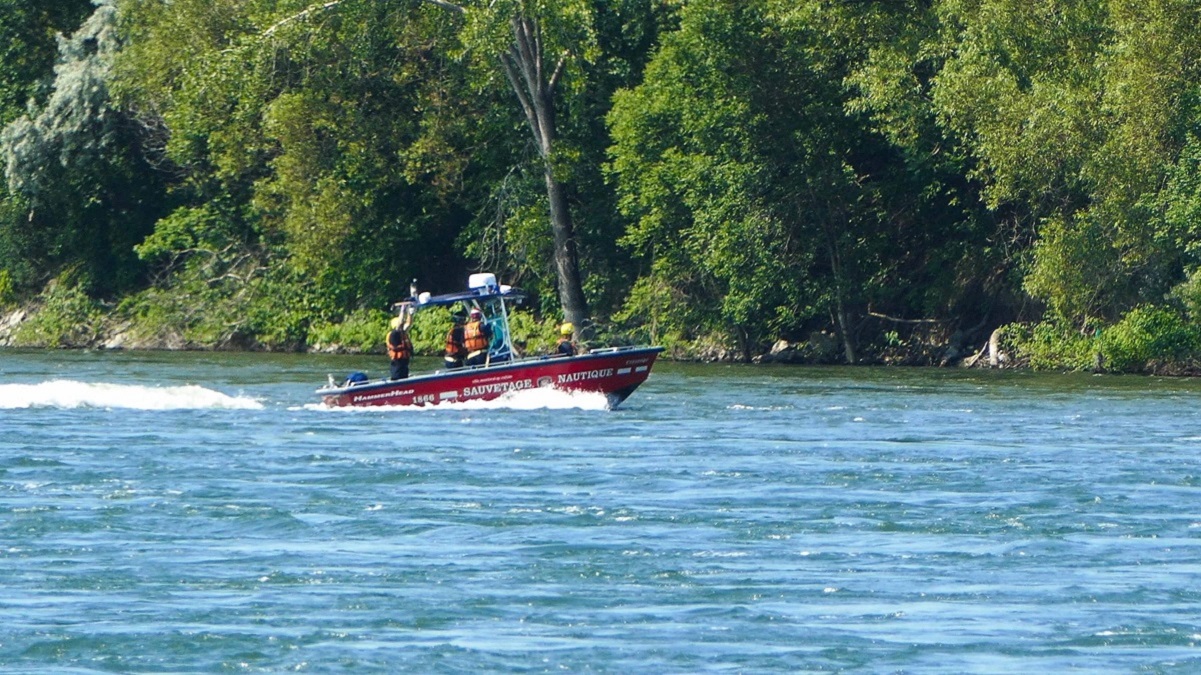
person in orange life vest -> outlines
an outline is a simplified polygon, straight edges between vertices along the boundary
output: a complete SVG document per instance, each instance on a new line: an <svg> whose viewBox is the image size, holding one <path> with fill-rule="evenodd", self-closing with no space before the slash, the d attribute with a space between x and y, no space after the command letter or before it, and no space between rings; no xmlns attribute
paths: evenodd
<svg viewBox="0 0 1201 675"><path fill-rule="evenodd" d="M464 342L464 325L466 317L462 312L456 312L453 316L454 325L447 334L444 359L445 367L451 369L463 367L467 352Z"/></svg>
<svg viewBox="0 0 1201 675"><path fill-rule="evenodd" d="M403 315L393 318L390 324L392 330L387 335L386 344L391 367L390 379L395 380L408 378L410 361L413 349L408 333L412 323L412 315L406 307Z"/></svg>
<svg viewBox="0 0 1201 675"><path fill-rule="evenodd" d="M483 320L483 315L480 309L472 307L468 323L464 327L464 346L467 352L466 365L471 366L486 364L488 360L489 346L492 336L492 330Z"/></svg>
<svg viewBox="0 0 1201 675"><path fill-rule="evenodd" d="M572 342L572 338L574 331L574 324L567 322L560 327L560 337L557 344L554 356L572 356L576 354L576 345Z"/></svg>

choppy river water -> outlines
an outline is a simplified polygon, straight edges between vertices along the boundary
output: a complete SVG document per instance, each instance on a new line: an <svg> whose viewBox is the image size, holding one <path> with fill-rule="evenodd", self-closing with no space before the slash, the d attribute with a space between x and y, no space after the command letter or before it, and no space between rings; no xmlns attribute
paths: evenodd
<svg viewBox="0 0 1201 675"><path fill-rule="evenodd" d="M618 410L606 411L600 399L534 391L491 404L411 410L324 410L311 393L331 373L385 369L379 359L296 355L42 352L0 351L0 672L821 672L1201 672L1201 381L936 370L657 365L649 381Z"/></svg>

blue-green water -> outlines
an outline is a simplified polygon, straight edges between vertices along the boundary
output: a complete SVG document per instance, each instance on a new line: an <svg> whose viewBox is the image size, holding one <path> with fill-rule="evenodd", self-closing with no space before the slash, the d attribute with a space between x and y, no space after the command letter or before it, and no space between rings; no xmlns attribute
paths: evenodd
<svg viewBox="0 0 1201 675"><path fill-rule="evenodd" d="M605 412L597 400L531 391L520 400L465 408L328 412L310 394L331 373L383 368L378 359L242 354L102 354L9 351L0 358L0 672L815 672L1200 672L1201 664L1201 381L931 370L692 366L663 363L621 409Z"/></svg>

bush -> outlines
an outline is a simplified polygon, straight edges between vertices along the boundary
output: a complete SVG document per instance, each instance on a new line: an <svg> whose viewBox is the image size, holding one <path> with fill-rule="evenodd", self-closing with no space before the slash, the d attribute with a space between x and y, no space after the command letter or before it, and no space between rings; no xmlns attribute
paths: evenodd
<svg viewBox="0 0 1201 675"><path fill-rule="evenodd" d="M1152 306L1140 306L1131 311L1116 324L1103 330L1097 340L1105 369L1118 372L1145 372L1157 364L1180 362L1195 356L1201 346L1201 334L1196 325L1190 324L1177 312L1168 308Z"/></svg>
<svg viewBox="0 0 1201 675"><path fill-rule="evenodd" d="M1075 330L1062 321L1049 321L1031 326L1011 326L1006 329L1019 358L1027 359L1033 369L1087 370L1100 369L1111 372L1149 372L1166 365L1179 367L1201 354L1201 328L1190 322L1177 310L1158 306L1140 306L1131 311L1115 324L1084 331Z"/></svg>
<svg viewBox="0 0 1201 675"><path fill-rule="evenodd" d="M324 323L314 326L309 335L311 348L321 351L337 351L373 353L383 351L390 318L389 314L381 310L361 310L350 313L339 323Z"/></svg>
<svg viewBox="0 0 1201 675"><path fill-rule="evenodd" d="M90 346L96 339L102 315L99 305L83 291L81 287L72 283L67 273L50 284L38 299L39 308L19 326L14 335L14 346L45 347L49 348Z"/></svg>
<svg viewBox="0 0 1201 675"><path fill-rule="evenodd" d="M1005 327L1004 336L1012 345L1015 356L1020 361L1027 361L1033 370L1086 370L1094 367L1098 353L1093 334L1087 335L1059 320L1052 320L1032 325L1014 324Z"/></svg>
<svg viewBox="0 0 1201 675"><path fill-rule="evenodd" d="M1174 288L1170 295L1171 299L1184 307L1189 320L1195 323L1201 323L1201 270L1194 270L1186 280Z"/></svg>
<svg viewBox="0 0 1201 675"><path fill-rule="evenodd" d="M242 296L225 306L237 312L237 320L233 321L228 337L221 346L246 347L259 347L272 351L302 350L307 343L311 323L320 310L315 299L315 289L288 268L276 268L255 277L238 290L236 296Z"/></svg>
<svg viewBox="0 0 1201 675"><path fill-rule="evenodd" d="M17 299L15 287L12 277L9 271L5 269L0 269L0 307L9 307L15 304Z"/></svg>
<svg viewBox="0 0 1201 675"><path fill-rule="evenodd" d="M447 334L453 324L450 308L438 306L423 309L415 315L413 325L410 331L410 338L417 354L433 356L441 356L444 352ZM387 321L383 330L378 339L382 350L387 331Z"/></svg>
<svg viewBox="0 0 1201 675"><path fill-rule="evenodd" d="M251 279L249 283L241 281L224 269L204 264L210 259L194 259L173 275L167 284L150 288L125 298L118 307L118 315L129 324L128 333L133 343L153 348L214 349L254 346L256 332L265 315L270 315L259 299L270 294L260 292L261 280Z"/></svg>
<svg viewBox="0 0 1201 675"><path fill-rule="evenodd" d="M557 344L559 322L548 318L539 322L530 311L510 311L510 317L511 338L519 354L524 356L553 353Z"/></svg>

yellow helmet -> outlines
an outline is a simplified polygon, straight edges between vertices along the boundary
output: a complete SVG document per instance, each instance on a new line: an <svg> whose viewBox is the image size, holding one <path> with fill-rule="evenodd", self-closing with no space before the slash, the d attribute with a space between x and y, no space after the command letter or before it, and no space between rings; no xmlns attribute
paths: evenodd
<svg viewBox="0 0 1201 675"><path fill-rule="evenodd" d="M560 334L565 336L573 334L575 330L574 324L568 322L561 324L560 330Z"/></svg>
<svg viewBox="0 0 1201 675"><path fill-rule="evenodd" d="M401 327L402 323L402 318L398 316L393 318L390 322L390 327L393 329L397 329Z"/></svg>

